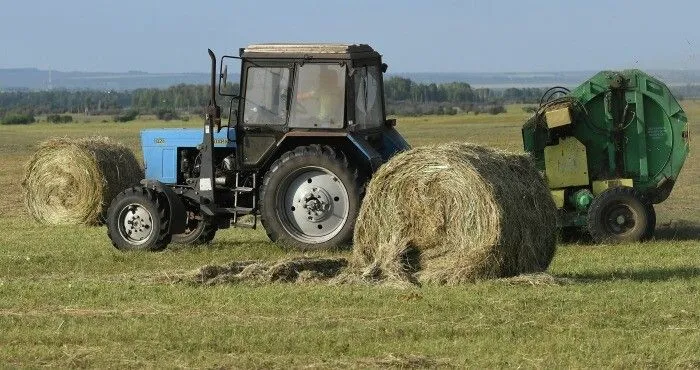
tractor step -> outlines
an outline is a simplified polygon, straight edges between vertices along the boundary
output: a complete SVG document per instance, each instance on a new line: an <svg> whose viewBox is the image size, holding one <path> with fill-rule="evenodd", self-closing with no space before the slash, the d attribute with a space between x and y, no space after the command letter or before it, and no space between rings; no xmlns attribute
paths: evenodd
<svg viewBox="0 0 700 370"><path fill-rule="evenodd" d="M256 200L257 177L255 173L252 174L252 187L240 186L240 174L238 171L235 178L234 195L234 210L231 214L233 215L232 222L233 226L256 229L257 222L257 218L255 215ZM247 194L252 194L252 207L250 208L239 206L239 194ZM253 219L252 223L244 222L239 222L239 216L248 215L253 213Z"/></svg>
<svg viewBox="0 0 700 370"><path fill-rule="evenodd" d="M244 207L225 207L223 208L218 208L216 209L217 213L222 213L234 215L245 215L252 214L254 210L254 208Z"/></svg>

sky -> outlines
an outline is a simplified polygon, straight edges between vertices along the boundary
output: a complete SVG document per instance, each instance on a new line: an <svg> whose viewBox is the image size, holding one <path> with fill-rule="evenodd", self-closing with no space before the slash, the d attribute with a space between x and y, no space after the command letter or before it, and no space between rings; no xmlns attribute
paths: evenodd
<svg viewBox="0 0 700 370"><path fill-rule="evenodd" d="M90 0L35 1L0 0L0 68L32 67L65 71L122 72L133 70L157 73L208 72L207 47L219 54L236 54L239 47L259 42L325 42L368 43L381 53L391 72L524 72L587 71L628 68L655 69L700 69L700 27L696 24L700 13L700 1L604 0L555 1L515 0L414 1L408 0L283 1L271 0L171 0L165 1L131 0L108 1Z"/></svg>

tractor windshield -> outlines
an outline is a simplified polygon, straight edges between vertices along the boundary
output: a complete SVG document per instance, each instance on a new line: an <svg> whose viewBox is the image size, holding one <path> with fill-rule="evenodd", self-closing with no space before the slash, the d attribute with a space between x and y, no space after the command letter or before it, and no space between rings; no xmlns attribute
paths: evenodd
<svg viewBox="0 0 700 370"><path fill-rule="evenodd" d="M244 121L246 125L282 125L285 123L287 114L287 94L289 81L290 69L281 67L249 67L247 74Z"/></svg>
<svg viewBox="0 0 700 370"><path fill-rule="evenodd" d="M294 98L291 112L290 127L297 127L342 128L344 123L345 79L345 67L337 64L320 64L306 63L297 66Z"/></svg>

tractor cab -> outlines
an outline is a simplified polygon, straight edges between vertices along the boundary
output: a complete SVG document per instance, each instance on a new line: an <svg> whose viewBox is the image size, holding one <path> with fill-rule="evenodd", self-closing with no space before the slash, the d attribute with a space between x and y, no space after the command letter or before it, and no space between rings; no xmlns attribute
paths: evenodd
<svg viewBox="0 0 700 370"><path fill-rule="evenodd" d="M256 227L258 218L272 241L298 249L322 249L339 247L350 242L361 199L361 189L382 163L409 146L395 129L395 120L386 120L383 87L383 74L387 69L380 54L366 44L255 44L239 50L238 56L222 56L217 74L216 58L211 50L211 94L203 129L154 129L141 132L146 174L142 187L119 196L110 207L108 226L113 244L120 249L162 249L171 241L181 243L201 243L210 241L218 229L234 226ZM153 220L152 229L160 225L163 230L146 235L142 232L130 237L129 231L134 217L152 214L164 206L162 225ZM222 126L222 110L216 100L227 97L225 111L228 123ZM251 215L249 222L240 222L240 216Z"/></svg>
<svg viewBox="0 0 700 370"><path fill-rule="evenodd" d="M219 90L221 94L233 97L231 101L229 127L236 127L235 135L240 148L239 155L241 169L259 165L272 154L271 148L288 134L297 135L304 131L308 135L315 133L328 136L350 133L380 134L388 123L385 118L382 84L382 73L388 68L382 62L379 54L367 45L323 44L257 44L241 49L238 57L224 56L221 63ZM238 94L230 92L228 80L229 65L240 65L240 89ZM387 158L391 153L386 148L379 146Z"/></svg>

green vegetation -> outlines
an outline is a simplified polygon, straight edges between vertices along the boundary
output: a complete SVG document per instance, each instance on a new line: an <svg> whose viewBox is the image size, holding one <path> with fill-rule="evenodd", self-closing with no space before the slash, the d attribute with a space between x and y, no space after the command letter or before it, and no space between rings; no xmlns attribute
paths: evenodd
<svg viewBox="0 0 700 370"><path fill-rule="evenodd" d="M172 109L171 109L163 108L165 109L161 109L156 112L156 116L159 120L168 121L179 119L180 119L179 114L178 112Z"/></svg>
<svg viewBox="0 0 700 370"><path fill-rule="evenodd" d="M113 120L115 121L113 122L129 122L135 120L138 116L140 111L132 109L131 110L127 110L119 114L114 116Z"/></svg>
<svg viewBox="0 0 700 370"><path fill-rule="evenodd" d="M182 84L163 89L149 88L130 91L65 90L0 92L0 117L7 113L28 112L32 114L82 113L88 115L102 114L111 115L120 115L126 110L138 110L144 113L158 114L163 111L175 113L201 113L203 107L207 104L209 89L208 85L189 85ZM473 89L468 83L422 84L404 78L394 77L386 81L385 92L388 104L388 111L392 114L408 115L445 114L456 114L466 112L497 114L504 112L503 103L535 102L540 96L543 89L508 89L504 91L485 89ZM227 106L231 100L225 97L222 101L223 106ZM234 84L231 91L238 91L238 85ZM172 114L170 119L177 119Z"/></svg>
<svg viewBox="0 0 700 370"><path fill-rule="evenodd" d="M569 284L540 286L493 281L455 287L426 286L407 290L359 286L291 285L230 285L207 287L173 282L173 276L208 264L251 259L274 259L288 255L270 242L261 230L226 230L219 233L212 245L193 248L180 246L161 253L120 253L110 246L103 227L65 227L37 225L22 210L21 171L37 142L51 136L106 135L123 142L140 154L138 130L148 127L200 127L200 120L163 122L143 116L127 125L99 122L105 117L90 117L91 122L58 125L0 126L0 150L4 163L0 168L0 225L0 362L8 367L240 367L285 368L309 365L321 368L454 366L485 367L671 367L700 368L700 217L698 184L700 164L693 151L670 199L658 207L659 225L656 242L617 246L561 245L549 273L571 280ZM413 145L459 140L475 142L512 150L521 150L520 125L529 116L520 105L509 105L506 113L495 115L468 115L399 117L398 128ZM699 132L700 102L683 102L694 132Z"/></svg>
<svg viewBox="0 0 700 370"><path fill-rule="evenodd" d="M5 115L0 121L1 124L6 125L26 125L35 122L35 118L32 114L16 113L10 113L12 114Z"/></svg>
<svg viewBox="0 0 700 370"><path fill-rule="evenodd" d="M70 115L51 114L46 117L47 122L52 123L68 123L73 122L73 117Z"/></svg>

